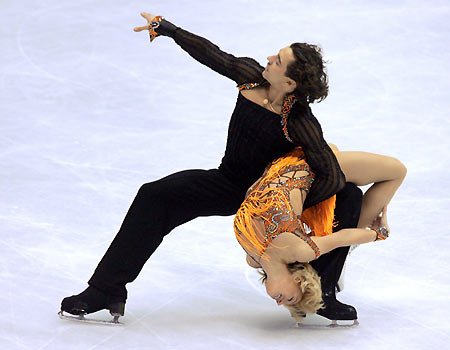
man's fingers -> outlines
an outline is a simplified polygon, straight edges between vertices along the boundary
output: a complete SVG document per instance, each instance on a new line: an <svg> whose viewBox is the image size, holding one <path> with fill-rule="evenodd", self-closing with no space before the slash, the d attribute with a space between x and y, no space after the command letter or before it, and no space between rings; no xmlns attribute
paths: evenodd
<svg viewBox="0 0 450 350"><path fill-rule="evenodd" d="M141 16L145 18L145 19L150 22L155 18L153 17L156 17L151 14L145 12L141 12Z"/></svg>
<svg viewBox="0 0 450 350"><path fill-rule="evenodd" d="M135 27L134 30L135 32L139 32L144 30L148 30L149 28L148 24L147 26Z"/></svg>
<svg viewBox="0 0 450 350"><path fill-rule="evenodd" d="M141 12L140 15L148 21L148 23L152 22L154 19L156 17L151 14L145 12ZM135 32L139 32L145 30L149 30L149 25L144 26L136 27L134 29Z"/></svg>

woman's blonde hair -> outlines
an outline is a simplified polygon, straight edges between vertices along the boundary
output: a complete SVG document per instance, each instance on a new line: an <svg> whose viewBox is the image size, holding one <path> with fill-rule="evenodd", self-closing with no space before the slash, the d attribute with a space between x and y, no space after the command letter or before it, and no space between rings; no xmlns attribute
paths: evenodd
<svg viewBox="0 0 450 350"><path fill-rule="evenodd" d="M289 306L285 306L290 312L291 316L299 323L302 322L307 313L316 313L319 309L323 308L322 294L320 277L311 265L307 263L295 262L296 263L287 264L287 269L292 275L294 281L298 283L303 295L301 300L297 303ZM261 274L261 282L264 284L268 278L266 274L263 270L258 272Z"/></svg>

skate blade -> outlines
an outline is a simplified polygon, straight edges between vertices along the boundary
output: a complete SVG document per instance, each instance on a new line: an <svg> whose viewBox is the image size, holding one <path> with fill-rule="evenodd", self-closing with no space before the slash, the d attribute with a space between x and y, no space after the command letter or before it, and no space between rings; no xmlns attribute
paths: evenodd
<svg viewBox="0 0 450 350"><path fill-rule="evenodd" d="M110 325L123 325L123 323L119 322L119 316L115 316L112 320L108 321L102 320L98 320L87 318L85 318L83 314L77 316L67 315L64 314L63 311L59 311L58 314L61 319L80 322L93 324Z"/></svg>
<svg viewBox="0 0 450 350"><path fill-rule="evenodd" d="M310 329L325 329L350 328L354 328L358 326L359 324L358 320L350 320L346 321L342 320L332 320L330 324L309 324L297 323L296 326L297 328Z"/></svg>

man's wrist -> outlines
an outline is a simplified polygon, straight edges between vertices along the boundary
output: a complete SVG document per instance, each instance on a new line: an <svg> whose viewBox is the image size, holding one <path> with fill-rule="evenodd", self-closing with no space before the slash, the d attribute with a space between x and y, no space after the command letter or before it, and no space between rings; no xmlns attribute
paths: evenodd
<svg viewBox="0 0 450 350"><path fill-rule="evenodd" d="M175 32L179 27L176 26L172 23L168 21L163 18L160 22L158 29L157 27L157 32L159 35L173 37L175 33Z"/></svg>

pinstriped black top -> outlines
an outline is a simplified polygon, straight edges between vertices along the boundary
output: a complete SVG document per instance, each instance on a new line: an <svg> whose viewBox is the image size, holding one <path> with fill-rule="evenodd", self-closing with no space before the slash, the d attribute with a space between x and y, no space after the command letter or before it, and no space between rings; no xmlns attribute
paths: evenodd
<svg viewBox="0 0 450 350"><path fill-rule="evenodd" d="M345 178L332 151L324 140L321 126L313 114L309 106L304 106L299 103L294 104L287 119L287 131L292 142L287 140L281 126L280 116L245 98L242 94L238 93L237 102L231 118L229 126L226 150L219 169L228 178L244 190L250 187L262 174L267 164L298 146L302 147L308 163L316 174L316 178L312 186L304 204L305 209L318 203L332 196L345 186ZM246 83L255 82L261 84L269 84L262 76L264 68L256 60L246 57L236 57L231 54L224 52L217 46L206 39L175 26L166 20L162 20L161 25L156 30L159 35L164 35L173 38L178 45L196 60L217 72L233 80L239 85Z"/></svg>

